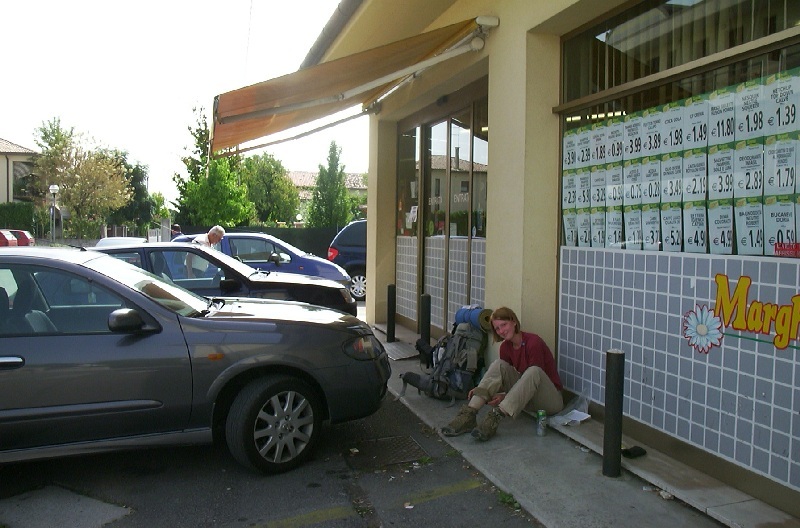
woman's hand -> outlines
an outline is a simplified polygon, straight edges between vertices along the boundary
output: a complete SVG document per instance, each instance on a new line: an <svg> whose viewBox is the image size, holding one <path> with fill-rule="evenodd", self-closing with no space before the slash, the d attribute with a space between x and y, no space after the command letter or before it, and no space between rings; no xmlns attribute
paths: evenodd
<svg viewBox="0 0 800 528"><path fill-rule="evenodd" d="M498 406L504 399L506 395L506 393L497 393L491 400L487 402L488 405L493 406Z"/></svg>

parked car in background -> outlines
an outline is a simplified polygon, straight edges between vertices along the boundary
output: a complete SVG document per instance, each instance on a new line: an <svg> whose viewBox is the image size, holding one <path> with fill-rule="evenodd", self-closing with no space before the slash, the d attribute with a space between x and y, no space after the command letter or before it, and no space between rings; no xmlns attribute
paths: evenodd
<svg viewBox="0 0 800 528"><path fill-rule="evenodd" d="M32 234L28 231L22 230L10 229L9 231L14 235L17 240L17 246L35 246L35 239Z"/></svg>
<svg viewBox="0 0 800 528"><path fill-rule="evenodd" d="M334 281L305 275L258 270L216 250L198 244L164 242L93 248L145 269L196 293L209 297L249 297L306 302L340 310L353 315L357 315L357 305L348 288ZM192 267L190 279L188 267Z"/></svg>
<svg viewBox="0 0 800 528"><path fill-rule="evenodd" d="M386 393L391 369L385 350L368 325L340 311L302 303L256 299L204 298L142 269L102 253L85 249L24 247L0 250L0 388L0 463L148 446L194 444L224 440L236 461L265 472L284 472L307 460L322 433L322 422L342 423L375 413Z"/></svg>
<svg viewBox="0 0 800 528"><path fill-rule="evenodd" d="M17 246L18 243L16 238L10 230L2 229L4 230L0 230L0 246L4 246L8 247L13 246Z"/></svg>
<svg viewBox="0 0 800 528"><path fill-rule="evenodd" d="M148 242L147 238L143 237L125 237L121 236L117 237L116 236L112 237L106 237L99 239L95 245L95 247L108 247L120 245L125 245L142 243L146 243Z"/></svg>
<svg viewBox="0 0 800 528"><path fill-rule="evenodd" d="M351 277L350 292L356 300L363 300L366 295L367 282L366 273L366 246L367 236L366 232L367 220L357 220L350 223L340 230L330 244L327 255L328 260L341 266Z"/></svg>
<svg viewBox="0 0 800 528"><path fill-rule="evenodd" d="M341 267L322 258L303 251L282 240L268 234L251 232L226 232L217 249L226 254L262 271L279 271L287 273L296 273L330 279L348 287L350 283L350 276ZM196 235L184 235L174 238L173 242L191 242Z"/></svg>

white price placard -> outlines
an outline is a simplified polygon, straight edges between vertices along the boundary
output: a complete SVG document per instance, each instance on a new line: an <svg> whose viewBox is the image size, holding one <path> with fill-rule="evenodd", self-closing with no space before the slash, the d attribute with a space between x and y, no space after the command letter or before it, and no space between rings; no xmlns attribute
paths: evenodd
<svg viewBox="0 0 800 528"><path fill-rule="evenodd" d="M712 146L708 148L708 171L709 175L708 194L709 200L733 199L734 177L734 165L735 143L726 143Z"/></svg>
<svg viewBox="0 0 800 528"><path fill-rule="evenodd" d="M764 242L763 219L763 197L755 197L739 198L734 201L735 226L737 249L737 253L741 255L763 255Z"/></svg>
<svg viewBox="0 0 800 528"><path fill-rule="evenodd" d="M682 202L683 172L683 152L674 152L662 155L661 164L661 203Z"/></svg>
<svg viewBox="0 0 800 528"><path fill-rule="evenodd" d="M578 247L591 247L591 211L589 207L577 210L577 227Z"/></svg>
<svg viewBox="0 0 800 528"><path fill-rule="evenodd" d="M622 206L623 202L623 166L622 162L614 162L607 165L606 170L606 206Z"/></svg>
<svg viewBox="0 0 800 528"><path fill-rule="evenodd" d="M591 207L605 207L606 203L606 165L597 165L591 167L591 175L590 179L591 187L590 203Z"/></svg>
<svg viewBox="0 0 800 528"><path fill-rule="evenodd" d="M623 206L625 206L641 204L641 158L625 160L623 164Z"/></svg>
<svg viewBox="0 0 800 528"><path fill-rule="evenodd" d="M592 242L592 247L597 247L601 248L605 247L605 241L606 237L605 230L606 225L605 212L605 207L592 207L590 212L591 218Z"/></svg>
<svg viewBox="0 0 800 528"><path fill-rule="evenodd" d="M721 200L710 200L708 206L709 244L710 254L728 255L732 254L733 240L733 230L734 220L732 199L723 199Z"/></svg>
<svg viewBox="0 0 800 528"><path fill-rule="evenodd" d="M606 242L605 247L620 249L624 241L623 234L623 212L620 206L606 207Z"/></svg>
<svg viewBox="0 0 800 528"><path fill-rule="evenodd" d="M764 153L764 165L765 175L764 196L772 196L794 194L796 187L796 162L797 132L785 133L765 138Z"/></svg>
<svg viewBox="0 0 800 528"><path fill-rule="evenodd" d="M708 131L708 146L735 141L735 97L734 88L729 87L713 91L709 96L708 102L709 108Z"/></svg>
<svg viewBox="0 0 800 528"><path fill-rule="evenodd" d="M763 142L761 139L751 139L749 140L736 142L735 146L734 163L734 198L751 197L759 197L763 195L764 181Z"/></svg>
<svg viewBox="0 0 800 528"><path fill-rule="evenodd" d="M659 251L661 243L660 217L659 204L643 204L641 215L642 237L642 245L644 250Z"/></svg>
<svg viewBox="0 0 800 528"><path fill-rule="evenodd" d="M640 204L624 206L623 213L625 228L625 249L632 250L642 250L642 213Z"/></svg>
<svg viewBox="0 0 800 528"><path fill-rule="evenodd" d="M707 148L697 148L684 151L683 170L683 199L686 201L692 201L705 200L707 196L707 168L708 164L707 153Z"/></svg>
<svg viewBox="0 0 800 528"><path fill-rule="evenodd" d="M764 198L764 234L765 242L764 251L765 255L775 255L775 250L776 244L788 244L792 245L797 242L796 237L795 204L791 195L786 195L782 196L769 196Z"/></svg>
<svg viewBox="0 0 800 528"><path fill-rule="evenodd" d="M709 97L706 93L700 95L691 97L684 100L683 135L683 149L689 149L708 146L708 135L709 107Z"/></svg>
<svg viewBox="0 0 800 528"><path fill-rule="evenodd" d="M663 144L662 134L665 132L663 128L663 115L659 108L651 108L646 110L642 114L642 130L641 134L642 140L642 152L643 156L659 156L662 152Z"/></svg>
<svg viewBox="0 0 800 528"><path fill-rule="evenodd" d="M641 170L642 180L641 185L641 204L658 204L661 200L661 162L659 157L653 156L642 157Z"/></svg>
<svg viewBox="0 0 800 528"><path fill-rule="evenodd" d="M736 122L735 141L740 141L763 137L765 134L765 111L766 101L764 98L762 79L756 79L739 84L736 88Z"/></svg>
<svg viewBox="0 0 800 528"><path fill-rule="evenodd" d="M571 169L562 172L562 209L576 208L577 177L575 169Z"/></svg>
<svg viewBox="0 0 800 528"><path fill-rule="evenodd" d="M619 162L623 161L624 139L624 126L622 117L614 117L608 119L606 125L606 138L607 142L606 151L606 160L608 163Z"/></svg>
<svg viewBox="0 0 800 528"><path fill-rule="evenodd" d="M635 112L625 116L623 120L623 129L624 133L623 144L623 158L626 160L635 159L643 156L642 145L642 112Z"/></svg>
<svg viewBox="0 0 800 528"><path fill-rule="evenodd" d="M661 110L662 116L662 153L680 152L685 149L684 142L684 131L685 101L677 101L663 106Z"/></svg>
<svg viewBox="0 0 800 528"><path fill-rule="evenodd" d="M705 201L684 202L683 209L684 252L692 253L707 253L707 210Z"/></svg>
<svg viewBox="0 0 800 528"><path fill-rule="evenodd" d="M668 252L680 252L682 248L683 235L682 222L682 207L680 203L673 202L661 204L661 222L662 250Z"/></svg>
<svg viewBox="0 0 800 528"><path fill-rule="evenodd" d="M569 246L575 246L577 243L577 214L575 209L564 209L562 212L564 235L564 245Z"/></svg>

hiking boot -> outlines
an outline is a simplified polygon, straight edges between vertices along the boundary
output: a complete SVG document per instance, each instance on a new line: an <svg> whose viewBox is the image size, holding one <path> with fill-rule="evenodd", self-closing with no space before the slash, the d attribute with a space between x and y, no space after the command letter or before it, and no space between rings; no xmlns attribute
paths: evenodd
<svg viewBox="0 0 800 528"><path fill-rule="evenodd" d="M472 430L471 435L479 441L487 441L495 435L500 422L505 416L499 408L493 407L482 421L479 426Z"/></svg>
<svg viewBox="0 0 800 528"><path fill-rule="evenodd" d="M475 428L477 424L476 417L478 411L465 404L460 410L457 416L446 426L441 429L442 434L446 436L457 436L468 432Z"/></svg>

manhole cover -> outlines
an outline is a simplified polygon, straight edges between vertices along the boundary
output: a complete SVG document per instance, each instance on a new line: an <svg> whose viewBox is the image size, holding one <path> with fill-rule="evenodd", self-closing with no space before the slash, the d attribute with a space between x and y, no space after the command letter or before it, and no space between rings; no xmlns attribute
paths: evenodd
<svg viewBox="0 0 800 528"><path fill-rule="evenodd" d="M414 439L408 436L396 436L371 440L359 443L349 448L344 454L351 468L362 470L374 470L391 465L416 461L428 455Z"/></svg>

